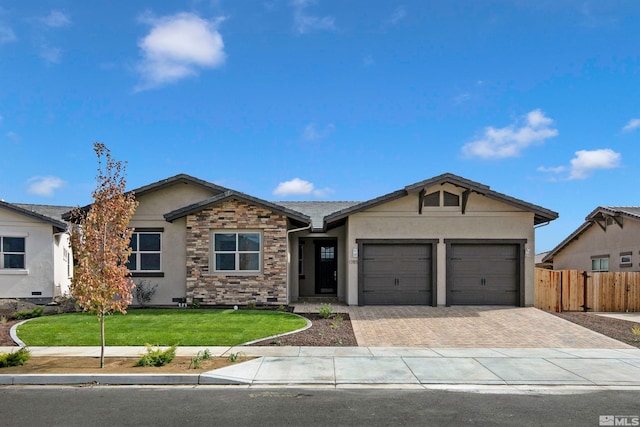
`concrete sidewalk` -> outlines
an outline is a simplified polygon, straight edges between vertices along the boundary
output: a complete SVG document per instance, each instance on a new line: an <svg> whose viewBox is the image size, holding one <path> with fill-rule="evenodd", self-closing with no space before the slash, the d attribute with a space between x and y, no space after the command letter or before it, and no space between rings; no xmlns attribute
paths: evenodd
<svg viewBox="0 0 640 427"><path fill-rule="evenodd" d="M385 385L420 388L436 384L459 385L503 385L615 387L640 388L640 348L599 349L545 348L459 348L381 347L244 347L179 347L176 354L182 356L192 356L206 348L215 356L226 356L237 353L258 358L250 361L203 373L187 374L142 374L130 375L108 374L65 375L47 374L0 374L0 385L45 384L161 384L165 385L188 384L232 384L253 386L268 385L322 385L340 387L359 385ZM80 356L99 357L100 347L31 347L32 357L55 356ZM106 347L106 357L138 357L146 351L145 347ZM14 351L17 347L3 347L0 352Z"/></svg>

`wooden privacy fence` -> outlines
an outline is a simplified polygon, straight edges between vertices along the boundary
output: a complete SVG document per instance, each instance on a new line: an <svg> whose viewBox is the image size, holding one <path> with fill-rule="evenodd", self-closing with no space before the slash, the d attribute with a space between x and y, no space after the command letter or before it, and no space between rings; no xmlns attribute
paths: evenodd
<svg viewBox="0 0 640 427"><path fill-rule="evenodd" d="M535 268L535 307L547 311L555 312L572 311L583 311L585 306L591 311L606 312L640 312L640 272L588 272L576 270L548 270Z"/></svg>

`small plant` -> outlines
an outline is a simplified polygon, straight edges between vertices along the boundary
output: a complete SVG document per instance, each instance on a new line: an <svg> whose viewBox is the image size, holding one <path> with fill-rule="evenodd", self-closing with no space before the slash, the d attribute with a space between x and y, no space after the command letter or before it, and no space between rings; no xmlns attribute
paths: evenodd
<svg viewBox="0 0 640 427"><path fill-rule="evenodd" d="M343 341L341 338L337 340L336 343L337 346L341 346L343 345Z"/></svg>
<svg viewBox="0 0 640 427"><path fill-rule="evenodd" d="M634 326L632 329L632 333L634 336L634 341L639 342L640 342L640 326L636 325L634 325Z"/></svg>
<svg viewBox="0 0 640 427"><path fill-rule="evenodd" d="M201 304L199 299L193 298L192 305L193 308L196 309L200 308Z"/></svg>
<svg viewBox="0 0 640 427"><path fill-rule="evenodd" d="M286 307L284 305L280 305L277 309L277 311L281 312L285 312L286 311Z"/></svg>
<svg viewBox="0 0 640 427"><path fill-rule="evenodd" d="M280 338L276 338L278 339L271 340L269 344L275 346L281 346L282 344L282 340Z"/></svg>
<svg viewBox="0 0 640 427"><path fill-rule="evenodd" d="M152 366L157 367L164 366L171 362L175 357L176 349L176 345L173 345L169 348L165 350L161 350L160 348L151 346L152 345L147 344L147 354L143 355L137 362L135 366Z"/></svg>
<svg viewBox="0 0 640 427"><path fill-rule="evenodd" d="M247 304L247 309L251 310L255 310L256 306L256 302L254 301L249 301Z"/></svg>
<svg viewBox="0 0 640 427"><path fill-rule="evenodd" d="M235 363L241 355L241 352L235 352L237 353L232 353L228 356L228 360L233 363Z"/></svg>
<svg viewBox="0 0 640 427"><path fill-rule="evenodd" d="M37 307L32 310L28 311L22 311L16 312L14 316L16 320L22 320L34 318L42 316L44 309L43 307Z"/></svg>
<svg viewBox="0 0 640 427"><path fill-rule="evenodd" d="M196 355L196 356L191 358L190 364L188 369L198 369L201 367L201 363L204 361L211 359L211 354L209 350L205 348L205 350L201 352L199 351Z"/></svg>
<svg viewBox="0 0 640 427"><path fill-rule="evenodd" d="M331 323L330 327L335 330L336 329L340 328L344 319L343 315L339 314L335 314L337 315L334 315L333 320Z"/></svg>
<svg viewBox="0 0 640 427"><path fill-rule="evenodd" d="M25 364L31 357L30 351L25 346L16 351L9 353L0 353L0 368L16 366L21 366Z"/></svg>
<svg viewBox="0 0 640 427"><path fill-rule="evenodd" d="M138 283L137 283L134 289L133 294L136 300L141 307L147 306L151 301L157 289L158 285L159 284L151 285L149 281L145 280L142 280Z"/></svg>
<svg viewBox="0 0 640 427"><path fill-rule="evenodd" d="M329 304L324 304L324 303L320 305L319 314L320 317L326 319L330 318L332 314L332 306Z"/></svg>
<svg viewBox="0 0 640 427"><path fill-rule="evenodd" d="M8 320L6 316L5 315L1 315L3 316L0 316L0 324L6 324Z"/></svg>

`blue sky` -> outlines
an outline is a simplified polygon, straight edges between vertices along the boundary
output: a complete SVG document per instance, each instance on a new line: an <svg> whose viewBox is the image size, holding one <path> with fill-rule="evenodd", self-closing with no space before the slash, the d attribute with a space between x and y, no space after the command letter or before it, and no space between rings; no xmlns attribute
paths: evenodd
<svg viewBox="0 0 640 427"><path fill-rule="evenodd" d="M182 172L269 200L367 200L448 171L490 186L495 190L559 212L561 218L537 231L536 252L551 249L584 221L584 217L598 205L638 205L640 171L640 1L511 0L479 1L331 1L327 0L203 1L51 1L5 0L0 4L0 198L10 202L73 205L89 203L97 166L91 143L104 141L116 159L127 161L128 186L133 189Z"/></svg>

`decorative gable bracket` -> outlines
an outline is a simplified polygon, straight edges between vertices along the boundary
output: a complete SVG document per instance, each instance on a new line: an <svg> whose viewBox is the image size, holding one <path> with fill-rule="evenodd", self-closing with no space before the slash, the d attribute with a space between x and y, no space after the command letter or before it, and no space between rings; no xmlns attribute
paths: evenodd
<svg viewBox="0 0 640 427"><path fill-rule="evenodd" d="M464 215L465 214L469 196L472 192L471 188L462 187L457 185L457 187L464 188L464 192L462 193L461 204L460 202L461 213ZM418 215L422 215L425 197L426 191L425 187L419 191L418 196ZM445 201L445 206L447 206L446 203ZM482 193L477 193L480 194Z"/></svg>
<svg viewBox="0 0 640 427"><path fill-rule="evenodd" d="M602 212L602 216L598 218L594 218L590 221L596 224L605 232L607 231L607 224L615 222L622 230L623 226L623 221L622 217L615 215L609 215Z"/></svg>

